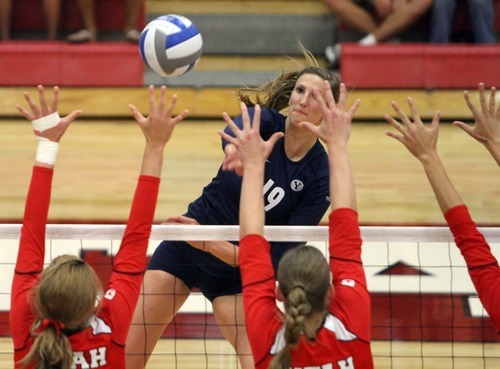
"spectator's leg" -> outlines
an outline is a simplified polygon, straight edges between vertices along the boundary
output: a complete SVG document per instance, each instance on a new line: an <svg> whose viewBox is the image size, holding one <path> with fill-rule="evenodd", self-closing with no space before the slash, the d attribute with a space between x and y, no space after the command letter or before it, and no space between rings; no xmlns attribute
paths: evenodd
<svg viewBox="0 0 500 369"><path fill-rule="evenodd" d="M95 7L94 0L78 0L77 2L80 13L82 20L85 29L79 31L75 33L69 35L67 39L70 42L76 43L87 42L95 40L97 35L97 27L95 19Z"/></svg>
<svg viewBox="0 0 500 369"><path fill-rule="evenodd" d="M374 19L370 13L362 7L357 4L352 0L323 0L325 4L329 9L338 19L340 21L346 24L347 26L365 34L369 34L375 29L377 25Z"/></svg>
<svg viewBox="0 0 500 369"><path fill-rule="evenodd" d="M406 29L414 23L428 11L432 4L432 0L409 0L405 6L401 6L392 13L372 32L375 38L378 42L386 40Z"/></svg>
<svg viewBox="0 0 500 369"><path fill-rule="evenodd" d="M57 39L57 35L59 23L60 9L60 0L44 0L43 2L44 12L46 17L47 29L47 35L49 40L53 40Z"/></svg>
<svg viewBox="0 0 500 369"><path fill-rule="evenodd" d="M430 28L430 43L448 43L450 40L450 36L452 31L456 8L456 0L440 0L438 1L434 1L432 7L431 19Z"/></svg>
<svg viewBox="0 0 500 369"><path fill-rule="evenodd" d="M495 43L496 39L494 29L494 7L493 0L468 0L469 15L471 19L475 43Z"/></svg>
<svg viewBox="0 0 500 369"><path fill-rule="evenodd" d="M139 15L142 9L143 4L143 0L126 0L126 17L125 21L124 30L125 36L128 41L135 42L139 42L140 36L140 31L137 30L138 21L139 19Z"/></svg>
<svg viewBox="0 0 500 369"><path fill-rule="evenodd" d="M12 0L0 0L0 24L1 40L6 41L10 39L10 21L11 23Z"/></svg>

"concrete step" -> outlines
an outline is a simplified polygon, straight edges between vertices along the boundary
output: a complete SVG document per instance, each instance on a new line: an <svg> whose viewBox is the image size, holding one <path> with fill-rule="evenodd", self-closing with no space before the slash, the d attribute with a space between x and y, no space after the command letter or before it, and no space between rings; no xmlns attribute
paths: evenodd
<svg viewBox="0 0 500 369"><path fill-rule="evenodd" d="M189 18L196 24L203 36L205 54L250 55L301 55L296 43L299 41L314 54L322 55L325 47L333 42L336 28L336 20L321 2L314 0L268 1L176 1L148 0L147 7L147 22L158 16L171 13L180 14Z"/></svg>

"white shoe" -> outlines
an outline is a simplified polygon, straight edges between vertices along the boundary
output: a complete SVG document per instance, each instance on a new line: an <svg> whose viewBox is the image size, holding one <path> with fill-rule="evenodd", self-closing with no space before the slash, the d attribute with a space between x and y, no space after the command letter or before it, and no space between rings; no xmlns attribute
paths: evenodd
<svg viewBox="0 0 500 369"><path fill-rule="evenodd" d="M96 40L96 36L90 31L86 29L81 29L83 30L78 31L67 36L66 40L70 43L83 43L92 42Z"/></svg>
<svg viewBox="0 0 500 369"><path fill-rule="evenodd" d="M337 69L340 63L341 47L340 43L338 43L333 46L327 46L325 49L325 57L328 63L328 68L331 69Z"/></svg>

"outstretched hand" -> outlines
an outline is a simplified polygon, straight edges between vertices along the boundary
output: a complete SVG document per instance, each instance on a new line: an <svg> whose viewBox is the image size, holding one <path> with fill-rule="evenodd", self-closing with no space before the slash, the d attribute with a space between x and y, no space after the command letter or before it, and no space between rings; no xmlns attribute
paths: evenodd
<svg viewBox="0 0 500 369"><path fill-rule="evenodd" d="M284 136L284 132L276 132L266 141L260 136L260 123L261 109L259 105L255 105L254 115L251 123L250 118L246 105L242 102L241 106L243 127L240 129L229 116L227 113L223 113L223 117L231 130L235 134L235 138L221 130L218 131L220 136L235 147L238 157L243 164L243 170L251 166L263 166L263 164L268 157L277 141ZM244 174L239 171L239 175Z"/></svg>
<svg viewBox="0 0 500 369"><path fill-rule="evenodd" d="M312 132L321 140L328 145L348 141L350 136L352 119L360 103L359 99L355 101L347 112L346 107L347 91L344 83L340 83L340 90L339 101L337 105L328 81L323 81L322 91L314 90L313 95L319 102L322 112L322 119L319 125L315 125L309 122L301 122L300 125L306 127Z"/></svg>
<svg viewBox="0 0 500 369"><path fill-rule="evenodd" d="M480 104L480 110L472 101L469 92L464 90L464 96L467 104L473 115L475 122L473 126L472 126L460 121L454 121L453 124L461 128L472 137L481 143L486 144L491 141L500 142L500 103L497 104L495 96L496 94L496 88L491 86L490 93L489 102L487 102L484 83L480 83L478 87Z"/></svg>
<svg viewBox="0 0 500 369"><path fill-rule="evenodd" d="M485 94L484 83L480 83L478 88L481 108L480 111L472 102L469 93L465 90L464 96L468 106L472 113L475 120L474 126L470 126L460 121L454 121L453 124L459 127L469 134L472 137L485 146L500 167L500 104L497 104L496 97L496 90L494 86L490 90L490 97L488 103Z"/></svg>
<svg viewBox="0 0 500 369"><path fill-rule="evenodd" d="M400 123L389 115L385 115L385 118L400 134L390 131L386 132L386 135L400 141L408 150L414 156L421 161L428 157L437 153L437 141L438 137L440 112L436 112L429 127L425 126L420 117L412 99L408 97L408 104L411 110L413 122L402 110L396 102L392 101L391 105L401 121Z"/></svg>
<svg viewBox="0 0 500 369"><path fill-rule="evenodd" d="M161 86L159 98L157 102L155 95L155 89L152 84L149 88L149 113L148 117L143 116L140 112L137 107L131 104L129 106L134 117L141 129L145 137L147 144L155 147L159 147L163 148L169 140L172 135L175 125L187 117L190 112L186 109L176 116L172 117L178 97L174 94L169 104L167 106L167 90L166 86Z"/></svg>
<svg viewBox="0 0 500 369"><path fill-rule="evenodd" d="M59 96L59 89L56 85L53 89L53 96L52 101L49 105L45 96L45 91L43 85L38 85L37 87L39 98L39 106L33 101L28 92L24 92L24 96L29 106L30 110L25 109L24 107L18 104L17 109L24 117L33 123L35 135L46 139L53 142L59 142L68 127L83 111L81 110L75 110L65 117L60 118L57 112Z"/></svg>

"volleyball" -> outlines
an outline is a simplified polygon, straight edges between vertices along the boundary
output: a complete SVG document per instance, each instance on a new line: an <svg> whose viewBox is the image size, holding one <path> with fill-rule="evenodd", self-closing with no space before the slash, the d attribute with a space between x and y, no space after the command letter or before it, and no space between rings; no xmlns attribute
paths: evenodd
<svg viewBox="0 0 500 369"><path fill-rule="evenodd" d="M185 74L194 68L201 56L203 43L201 34L193 22L184 16L172 14L168 14L156 18L146 25L141 34L139 46L141 58L148 67L157 74L164 77L176 77Z"/></svg>

